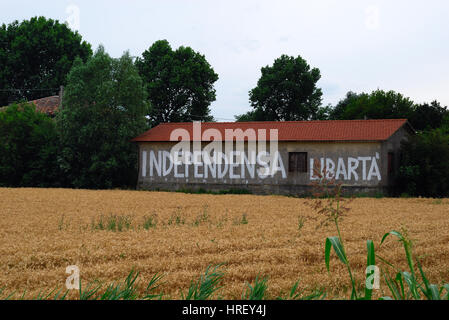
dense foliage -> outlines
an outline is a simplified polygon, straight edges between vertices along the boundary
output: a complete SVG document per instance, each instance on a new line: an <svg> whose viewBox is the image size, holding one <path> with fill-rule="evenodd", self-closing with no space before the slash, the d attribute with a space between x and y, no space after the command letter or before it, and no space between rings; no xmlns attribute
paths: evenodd
<svg viewBox="0 0 449 320"><path fill-rule="evenodd" d="M377 90L369 94L364 93L360 94L356 94L352 92L348 93L344 100L340 101L336 106L330 116L334 119L344 120L363 119L381 119L404 118L410 118L414 111L414 103L408 98L398 93L391 91L386 92L382 90Z"/></svg>
<svg viewBox="0 0 449 320"><path fill-rule="evenodd" d="M57 148L58 137L54 121L43 113L35 112L35 106L32 104L13 104L0 113L0 186L17 187L27 186L42 187L46 187L58 185Z"/></svg>
<svg viewBox="0 0 449 320"><path fill-rule="evenodd" d="M60 86L66 84L66 77L71 68L76 57L80 57L85 62L92 54L91 45L82 40L81 35L69 29L66 25L53 20L42 17L35 17L20 23L16 21L8 25L0 25L0 90L0 106L5 106L14 101L23 100L33 100L45 96L56 95Z"/></svg>
<svg viewBox="0 0 449 320"><path fill-rule="evenodd" d="M149 115L151 127L163 122L188 122L196 120L213 121L209 106L216 98L214 84L219 78L204 56L196 52L191 48L182 46L173 51L167 40L161 40L155 42L150 48L143 53L141 58L137 58L135 63L146 86L151 107Z"/></svg>
<svg viewBox="0 0 449 320"><path fill-rule="evenodd" d="M307 120L316 119L321 102L322 93L321 89L316 87L316 84L321 77L319 69L310 67L304 59L299 56L295 58L287 55L283 55L275 60L272 66L266 66L261 69L262 74L255 88L250 91L249 95L251 104L253 110L246 114L242 115L236 117L237 121L284 121Z"/></svg>
<svg viewBox="0 0 449 320"><path fill-rule="evenodd" d="M401 166L398 175L398 179L395 192L401 194L405 193L412 196L439 197L445 197L449 196L449 135L441 129L436 129L429 131L420 133L413 137L402 146L402 153Z"/></svg>
<svg viewBox="0 0 449 320"><path fill-rule="evenodd" d="M78 188L93 188L134 187L137 179L137 146L129 141L146 130L146 93L141 79L128 52L119 59L111 58L101 46L85 64L80 60L76 61L68 77L68 81L63 98L62 109L57 116L57 121L61 147L59 159L66 185Z"/></svg>

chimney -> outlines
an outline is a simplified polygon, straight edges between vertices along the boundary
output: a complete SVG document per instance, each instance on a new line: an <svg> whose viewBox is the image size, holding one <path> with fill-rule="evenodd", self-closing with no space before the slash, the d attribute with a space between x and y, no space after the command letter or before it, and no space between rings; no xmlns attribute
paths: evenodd
<svg viewBox="0 0 449 320"><path fill-rule="evenodd" d="M62 101L64 89L64 86L61 85L60 87L58 97L59 95L59 106L58 106L61 110L62 108Z"/></svg>

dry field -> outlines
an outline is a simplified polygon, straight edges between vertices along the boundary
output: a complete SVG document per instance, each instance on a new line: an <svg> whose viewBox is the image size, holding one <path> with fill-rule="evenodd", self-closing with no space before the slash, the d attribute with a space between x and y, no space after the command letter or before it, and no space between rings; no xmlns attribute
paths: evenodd
<svg viewBox="0 0 449 320"><path fill-rule="evenodd" d="M140 281L144 284L156 273L165 273L163 289L166 299L179 299L181 290L185 292L192 280L197 278L211 264L226 263L223 287L219 292L222 297L229 299L240 299L246 281L253 281L258 274L269 276L267 293L271 299L289 290L295 281L301 279L300 288L327 288L328 298L349 297L349 283L345 268L332 252L331 275L326 272L324 260L325 237L336 235L335 227L331 225L317 229L317 214L306 204L307 200L277 196L233 195L196 195L176 193L133 191L98 191L55 189L6 189L0 189L0 287L5 287L8 291L27 292L27 296L37 295L41 291L65 287L65 268L69 265L79 265L83 284L98 279L108 283L124 279L132 268L141 272ZM422 261L429 278L435 283L449 280L449 200L421 199L363 199L354 199L350 206L351 210L340 224L350 262L355 269L357 280L362 281L366 264L366 240L373 239L379 255L406 268L403 248L392 237L379 249L382 235L391 230L405 227L414 242L414 252ZM105 225L110 214L127 217L129 230L125 224L122 231L100 230L101 216ZM386 287L381 285L381 290L374 293L378 298ZM71 291L70 298L77 298L76 291Z"/></svg>

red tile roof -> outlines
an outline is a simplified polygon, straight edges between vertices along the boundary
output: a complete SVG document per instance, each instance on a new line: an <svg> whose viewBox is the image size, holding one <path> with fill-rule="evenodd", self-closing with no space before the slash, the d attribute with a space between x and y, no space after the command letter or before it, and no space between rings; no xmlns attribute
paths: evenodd
<svg viewBox="0 0 449 320"><path fill-rule="evenodd" d="M60 97L58 96L49 96L51 97L47 97L31 101L31 103L35 104L36 108L36 112L37 111L44 113L51 116L55 115L55 112L58 110L60 102Z"/></svg>
<svg viewBox="0 0 449 320"><path fill-rule="evenodd" d="M217 129L221 134L223 138L217 141L222 141L227 140L225 137L225 130L229 129L233 130L240 129L244 131L248 129L254 129L257 135L258 129L278 129L278 141L384 141L391 137L396 131L406 124L411 129L406 119L389 119L385 120L342 120L320 121L298 121L276 122L237 122L227 123L223 122L209 123L201 123L201 133L208 129ZM199 141L199 139L193 139L193 123L162 123L139 136L133 139L134 142L152 142L179 141L180 139L170 140L170 135L174 129L186 129L190 136L190 141ZM214 139L206 138L201 141L211 141ZM267 141L269 141L269 131L267 131ZM239 140L248 140L247 137Z"/></svg>

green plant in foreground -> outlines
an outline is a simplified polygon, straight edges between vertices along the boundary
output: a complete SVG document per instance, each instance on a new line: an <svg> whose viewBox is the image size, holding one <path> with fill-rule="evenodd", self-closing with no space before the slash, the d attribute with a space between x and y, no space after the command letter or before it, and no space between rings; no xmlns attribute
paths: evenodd
<svg viewBox="0 0 449 320"><path fill-rule="evenodd" d="M336 226L337 236L330 237L326 238L325 245L325 262L328 272L330 272L330 257L331 249L333 248L341 262L346 266L351 283L351 300L370 300L372 296L372 290L366 287L364 297L358 293L357 286L345 249L343 239L340 231L339 222L345 213L349 211L349 208L345 206L345 202L351 201L353 199L346 199L341 196L342 190L342 184L336 182L335 178L329 175L325 168L321 169L317 160L314 164L314 173L318 178L317 182L311 184L315 190L314 194L315 200L313 207L320 215L324 216L324 220L322 221L321 225L327 224L332 221ZM374 245L372 240L367 240L367 247L368 251L367 260L367 266L375 266L375 258ZM367 273L367 280L369 276Z"/></svg>
<svg viewBox="0 0 449 320"><path fill-rule="evenodd" d="M278 295L277 300L313 300L318 299L322 300L326 297L326 293L322 289L318 289L314 290L310 294L306 295L305 293L305 289L302 290L298 292L298 287L300 282L299 280L294 283L294 284L290 290L288 295L286 296L279 296Z"/></svg>
<svg viewBox="0 0 449 320"><path fill-rule="evenodd" d="M155 290L160 287L160 280L164 277L162 276L164 275L156 273L151 279L148 284L145 293L145 297L144 295L143 299L150 300L156 298L162 299L163 295L163 293L158 294L154 293Z"/></svg>
<svg viewBox="0 0 449 320"><path fill-rule="evenodd" d="M125 280L123 284L116 284L118 285L111 284L107 287L103 294L100 296L100 300L121 300L119 299L128 300L134 300L138 298L138 292L137 294L138 287L136 281L139 275L139 272L134 272L136 271L132 270L131 271Z"/></svg>
<svg viewBox="0 0 449 320"><path fill-rule="evenodd" d="M163 275L155 274L149 282L146 288L144 296L139 295L139 287L138 282L139 272L132 270L131 271L123 282L118 284L112 283L107 286L105 290L99 290L104 286L98 281L90 282L84 289L80 279L79 292L79 300L133 300L142 299L147 300L159 297L161 299L164 293L156 294L153 292L160 286L159 282L163 277Z"/></svg>
<svg viewBox="0 0 449 320"><path fill-rule="evenodd" d="M263 300L266 294L268 277L265 277L261 279L259 279L259 275L258 277L257 275L254 281L254 285L247 283L246 291L242 294L242 299L245 300Z"/></svg>
<svg viewBox="0 0 449 320"><path fill-rule="evenodd" d="M100 289L102 286L100 282L98 281L91 282L83 289L81 280L80 278L79 287L79 300L97 300L98 296L97 294Z"/></svg>
<svg viewBox="0 0 449 320"><path fill-rule="evenodd" d="M407 236L406 232L401 233L397 231L390 231L383 236L381 243L381 246L389 235L397 237L404 247L407 263L409 268L409 272L400 270L384 259L380 257L379 258L389 266L397 271L396 275L394 279L387 273L383 273L385 281L386 282L392 296L385 296L380 299L384 300L389 300L393 299L397 300L412 299L419 300L423 299L434 300L449 300L449 284L443 284L440 286L430 283L422 268L420 261L416 258L416 264L419 271L419 277L417 274L415 267L415 262L413 257L411 240Z"/></svg>
<svg viewBox="0 0 449 320"><path fill-rule="evenodd" d="M387 273L383 272L385 281L391 293L392 297L386 296L380 299L386 300L393 299L414 299L418 300L423 299L436 300L445 299L449 300L449 284L443 284L440 286L430 283L423 270L420 261L416 258L416 264L418 268L420 279L417 274L412 252L412 245L405 232L401 233L396 231L391 231L382 237L381 246L388 236L392 235L397 237L404 247L407 263L409 267L409 271L401 271L386 260L375 254L374 244L372 240L367 240L367 267L375 266L376 256L390 267L396 270L396 275L394 279ZM314 209L325 216L325 223L331 221L335 223L338 236L328 237L325 243L325 261L326 267L329 273L330 252L333 249L340 260L347 268L351 283L352 289L350 299L359 300L370 300L372 297L372 290L368 284L368 280L372 274L366 274L364 295L357 292L356 282L351 269L344 246L339 226L339 221L343 213L350 210L342 205L341 190L342 185L327 177L327 173L314 169L315 174L319 177L318 182L313 185L319 192L315 194L316 198Z"/></svg>
<svg viewBox="0 0 449 320"><path fill-rule="evenodd" d="M220 264L211 269L211 266L208 266L204 274L200 276L197 282L191 282L190 286L186 295L181 293L182 300L206 300L210 298L215 292L221 288L220 285L222 281L224 274L223 272L219 270L222 266L222 264Z"/></svg>

